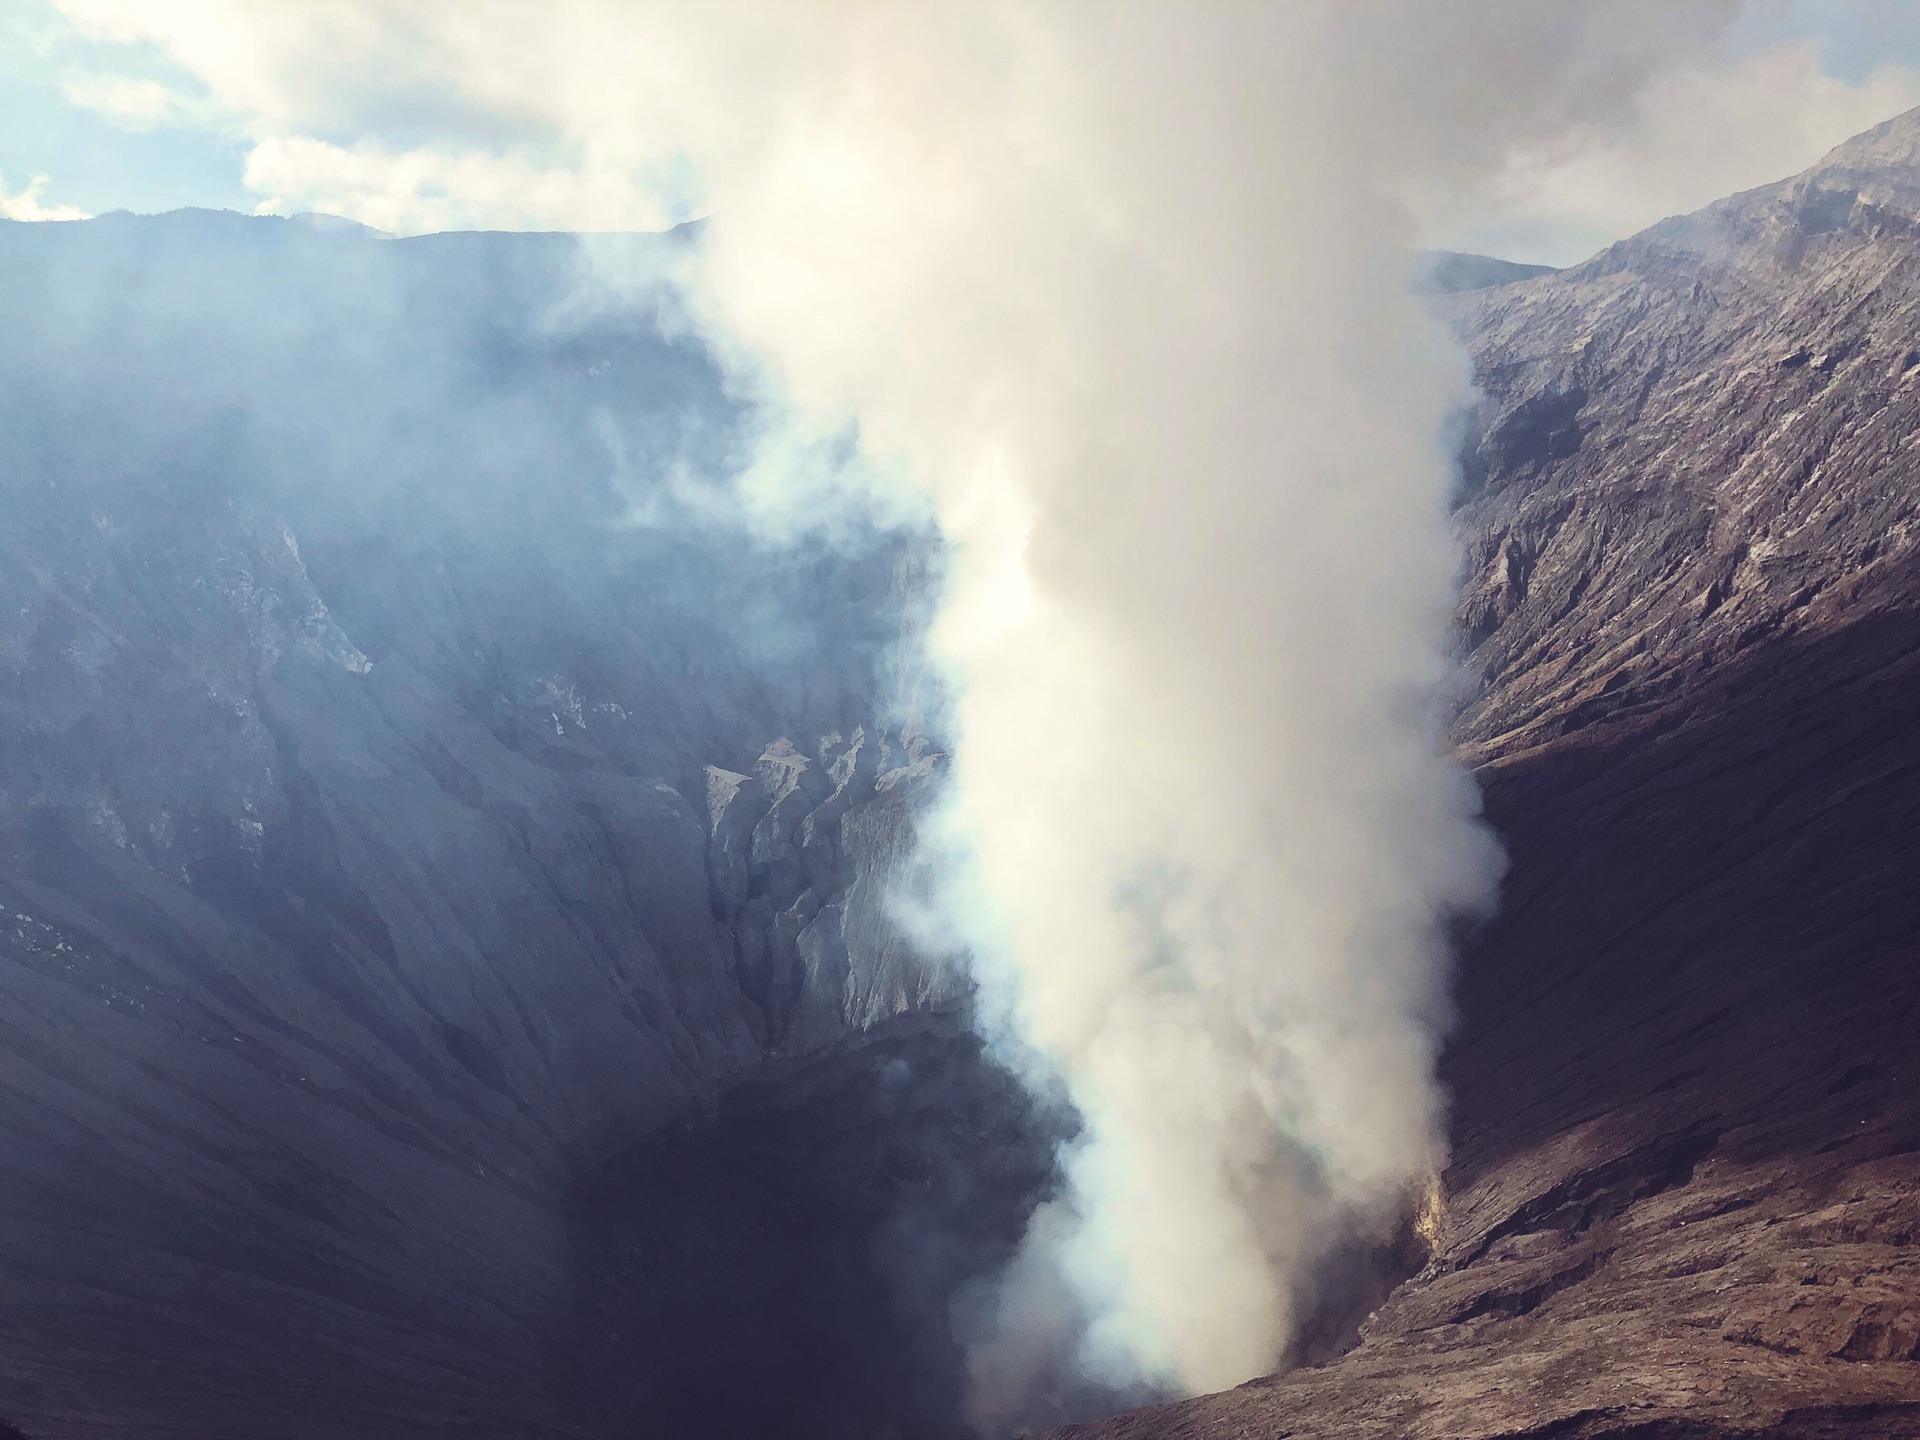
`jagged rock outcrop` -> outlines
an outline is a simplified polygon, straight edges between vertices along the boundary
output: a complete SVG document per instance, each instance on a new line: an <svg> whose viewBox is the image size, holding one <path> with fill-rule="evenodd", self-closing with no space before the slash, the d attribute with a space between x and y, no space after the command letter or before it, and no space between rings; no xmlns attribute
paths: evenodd
<svg viewBox="0 0 1920 1440"><path fill-rule="evenodd" d="M1483 399L1466 448L1460 522L1470 561L1459 621L1481 684L1457 730L1513 859L1500 914L1463 945L1457 1029L1443 1068L1454 1102L1446 1213L1429 1265L1369 1320L1360 1346L1334 1362L1228 1392L1062 1431L1080 1437L1840 1437L1920 1434L1920 697L1920 111L1850 141L1806 174L1658 225L1564 272L1437 300L1470 346Z"/></svg>
<svg viewBox="0 0 1920 1440"><path fill-rule="evenodd" d="M903 868L940 755L915 726L878 710L878 686L922 552L901 534L762 547L700 488L738 462L751 418L704 351L659 319L674 240L452 235L404 241L286 221L191 213L0 229L0 1274L0 1412L34 1438L614 1435L712 1401L716 1359L751 1322L768 1401L794 1400L797 1435L933 1412L958 1384L941 1295L1007 1247L1051 1170L1051 1132L968 1036L959 976L910 948L880 897ZM833 1343L915 1353L917 1385L840 1372L841 1394L797 1396L822 1331L767 1269L771 1234L793 1275L831 1274L856 1297ZM715 1194L650 1192L650 1156L705 1155ZM764 1414L708 1412L709 1434L758 1433ZM691 1205L649 1251L635 1218ZM916 1270L915 1223L943 1247ZM704 1294L699 1323L660 1306Z"/></svg>

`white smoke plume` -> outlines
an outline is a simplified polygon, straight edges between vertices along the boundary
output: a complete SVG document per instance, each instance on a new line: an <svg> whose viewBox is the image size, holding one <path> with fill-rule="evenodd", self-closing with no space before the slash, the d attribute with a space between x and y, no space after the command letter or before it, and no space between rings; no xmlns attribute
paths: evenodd
<svg viewBox="0 0 1920 1440"><path fill-rule="evenodd" d="M950 918L970 944L989 1012L1061 1079L1086 1122L1069 1162L1071 1193L1042 1212L977 1355L979 1423L994 1430L1036 1413L1054 1360L1114 1386L1201 1392L1263 1373L1284 1353L1313 1264L1339 1235L1391 1220L1411 1183L1443 1162L1442 1105L1432 1074L1446 1013L1445 917L1489 902L1499 862L1443 735L1453 571L1444 419L1467 385L1461 359L1407 291L1412 197L1491 184L1512 149L1578 127L1625 123L1647 81L1707 46L1734 7L1476 3L623 5L173 4L69 0L97 33L155 38L249 128L262 184L306 204L333 194L377 224L433 223L409 176L472 177L453 209L592 228L655 223L710 208L701 313L735 363L826 429L852 421L877 468L929 498L955 558L934 647L954 698L951 800L937 830ZM436 148L423 160L379 130L399 97Z"/></svg>
<svg viewBox="0 0 1920 1440"><path fill-rule="evenodd" d="M1472 18L1329 6L1104 6L866 10L787 44L805 56L774 132L722 194L707 276L719 329L774 366L804 411L857 417L866 446L930 489L958 560L934 642L955 694L953 791L943 828L953 910L1014 1036L1058 1068L1087 1128L1070 1159L1071 1196L1042 1214L976 1364L978 1420L990 1431L1032 1413L1056 1359L1121 1388L1219 1389L1270 1369L1288 1341L1306 1276L1343 1227L1388 1221L1413 1180L1443 1159L1432 1066L1445 1010L1444 916L1488 901L1498 862L1441 736L1453 570L1443 416L1465 389L1459 361L1405 290L1414 235L1398 193L1436 168L1466 169L1522 126L1590 83L1610 102L1660 31L1628 29L1624 45L1571 20L1480 6ZM1535 66L1541 90L1513 96L1512 62ZM1086 1332L1060 1320L1061 1288L1092 1317ZM1487 102L1497 75L1515 108Z"/></svg>

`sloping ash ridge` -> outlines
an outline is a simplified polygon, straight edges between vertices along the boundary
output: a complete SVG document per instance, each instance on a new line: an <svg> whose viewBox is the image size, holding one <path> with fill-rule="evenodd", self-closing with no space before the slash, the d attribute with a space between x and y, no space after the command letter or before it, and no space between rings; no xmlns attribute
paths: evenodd
<svg viewBox="0 0 1920 1440"><path fill-rule="evenodd" d="M1454 1101L1446 1222L1427 1267L1370 1318L1359 1347L1328 1365L1058 1433L1118 1437L1459 1437L1906 1437L1920 1427L1920 713L1920 111L1850 141L1806 174L1661 224L1567 271L1438 300L1471 349L1483 398L1466 451L1460 521L1470 565L1459 621L1483 686L1457 728L1513 859L1500 914L1463 947L1457 1029L1443 1067Z"/></svg>

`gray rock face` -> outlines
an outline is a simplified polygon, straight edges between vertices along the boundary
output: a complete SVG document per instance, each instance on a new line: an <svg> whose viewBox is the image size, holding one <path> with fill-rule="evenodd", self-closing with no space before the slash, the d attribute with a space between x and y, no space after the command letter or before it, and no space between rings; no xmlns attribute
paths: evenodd
<svg viewBox="0 0 1920 1440"><path fill-rule="evenodd" d="M1050 1173L1049 1133L966 1036L960 975L912 952L885 907L940 761L931 741L883 708L884 670L926 547L912 536L853 534L774 551L713 514L711 485L747 445L751 416L695 342L677 338L657 276L681 240L458 235L396 242L294 222L191 213L0 229L0 928L0 1271L0 1410L33 1437L537 1435L619 1433L701 1397L681 1381L765 1295L739 1273L707 1275L734 1307L639 1354L615 1341L691 1283L686 1264L621 1299L607 1288L606 1250L632 1245L608 1198L633 1193L635 1156L699 1152L751 1083L762 1149L732 1135L727 1198L747 1232L781 1215L801 1265L821 1263L811 1220L848 1200L820 1170L800 1189L762 1174L767 1146L837 1146L862 1219L827 1227L865 1298L864 1323L925 1348L942 1293L992 1257ZM909 1198L951 1252L929 1294L906 1292ZM807 1326L785 1315L755 1345L776 1369ZM914 1115L984 1107L978 1126L935 1137ZM848 1386L876 1424L917 1398ZM970 1162L1001 1167L997 1187L962 1185ZM868 1251L887 1233L900 1265Z"/></svg>
<svg viewBox="0 0 1920 1440"><path fill-rule="evenodd" d="M1465 462L1470 493L1462 511L1472 574L1461 619L1488 687L1459 727L1475 757L1510 756L1582 727L1656 706L1702 671L1728 666L1757 645L1819 635L1870 611L1907 606L1919 533L1908 449L1920 411L1920 170L1906 151L1918 126L1905 117L1847 144L1807 174L1659 225L1554 278L1450 302L1481 364L1482 429Z"/></svg>
<svg viewBox="0 0 1920 1440"><path fill-rule="evenodd" d="M1470 562L1458 621L1479 686L1456 729L1513 859L1500 913L1462 947L1458 1026L1442 1070L1453 1099L1453 1160L1429 1264L1370 1318L1358 1347L1331 1364L1065 1432L1098 1437L1908 1437L1920 1419L1920 752L1920 111L1852 140L1806 174L1661 224L1565 272L1439 300L1471 349L1484 401L1468 432L1459 518Z"/></svg>

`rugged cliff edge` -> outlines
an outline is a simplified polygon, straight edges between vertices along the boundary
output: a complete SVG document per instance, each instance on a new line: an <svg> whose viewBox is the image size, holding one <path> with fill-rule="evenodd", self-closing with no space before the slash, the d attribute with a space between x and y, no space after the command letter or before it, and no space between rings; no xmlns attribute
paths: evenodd
<svg viewBox="0 0 1920 1440"><path fill-rule="evenodd" d="M1920 1427L1920 604L1920 111L1850 141L1806 174L1658 225L1573 269L1438 300L1471 349L1484 399L1467 440L1461 521L1471 567L1459 619L1482 685L1457 730L1514 860L1500 914L1462 951L1458 1027L1444 1069L1454 1100L1446 1217L1428 1266L1370 1319L1359 1347L1329 1365L1060 1432L1079 1437L1557 1437L1912 1436Z"/></svg>

